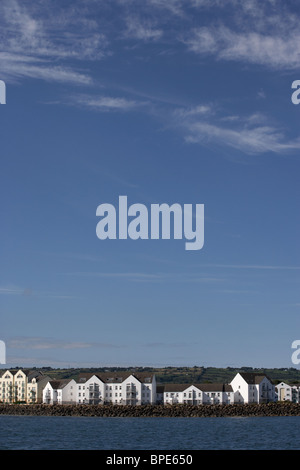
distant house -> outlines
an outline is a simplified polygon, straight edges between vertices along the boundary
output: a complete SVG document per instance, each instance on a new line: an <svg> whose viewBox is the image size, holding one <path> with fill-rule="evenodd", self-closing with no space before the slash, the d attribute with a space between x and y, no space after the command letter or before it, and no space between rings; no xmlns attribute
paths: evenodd
<svg viewBox="0 0 300 470"><path fill-rule="evenodd" d="M203 396L202 399L204 404L234 404L234 392L232 387L230 384L218 383L213 383L211 384L199 384L198 386L202 392Z"/></svg>
<svg viewBox="0 0 300 470"><path fill-rule="evenodd" d="M71 379L66 379L62 380L50 380L45 386L43 390L43 403L48 404L76 404L77 386L75 380Z"/></svg>
<svg viewBox="0 0 300 470"><path fill-rule="evenodd" d="M163 404L164 400L164 393L165 385L163 384L157 384L156 391L156 403L159 404Z"/></svg>
<svg viewBox="0 0 300 470"><path fill-rule="evenodd" d="M43 393L43 402L48 404L61 403L92 404L111 404L134 405L151 404L156 403L156 380L155 375L147 373L118 372L114 373L81 373L77 381L73 380L62 380L58 381L54 380L48 382L45 387Z"/></svg>
<svg viewBox="0 0 300 470"><path fill-rule="evenodd" d="M40 375L33 377L27 384L27 403L29 404L38 403L42 403L43 401L43 389L50 379L50 377L42 375Z"/></svg>
<svg viewBox="0 0 300 470"><path fill-rule="evenodd" d="M103 404L105 395L105 383L98 375L94 374L88 378L84 375L80 378L78 383L76 384L77 388L77 395L76 400L78 404Z"/></svg>
<svg viewBox="0 0 300 470"><path fill-rule="evenodd" d="M300 403L300 384L298 383L290 385L292 386L292 402L299 403Z"/></svg>
<svg viewBox="0 0 300 470"><path fill-rule="evenodd" d="M193 405L208 404L228 404L234 402L234 393L231 385L221 383L207 384L199 383L201 384L166 384L164 388L164 404L176 404L176 403Z"/></svg>
<svg viewBox="0 0 300 470"><path fill-rule="evenodd" d="M50 378L43 375L40 371L34 370L26 370L18 369L16 370L9 370L3 371L0 377L0 402L7 403L37 403L42 402L42 392L43 388Z"/></svg>
<svg viewBox="0 0 300 470"><path fill-rule="evenodd" d="M156 403L156 379L154 374L129 372L111 372L105 373L88 374L84 373L80 374L77 383L77 403L96 404L113 404L134 405L151 404Z"/></svg>
<svg viewBox="0 0 300 470"><path fill-rule="evenodd" d="M275 390L276 396L278 401L288 401L296 403L299 403L300 388L300 384L287 384L283 382L281 382L275 386Z"/></svg>
<svg viewBox="0 0 300 470"><path fill-rule="evenodd" d="M275 392L275 387L270 378L268 378L265 374L261 373L239 372L230 383L234 392L234 399L235 403L265 403L276 400Z"/></svg>
<svg viewBox="0 0 300 470"><path fill-rule="evenodd" d="M200 404L201 400L201 391L195 386L191 384L180 384L172 383L170 384L165 384L164 389L164 397L163 401L165 405L172 404L181 404L188 403L188 401L193 404Z"/></svg>

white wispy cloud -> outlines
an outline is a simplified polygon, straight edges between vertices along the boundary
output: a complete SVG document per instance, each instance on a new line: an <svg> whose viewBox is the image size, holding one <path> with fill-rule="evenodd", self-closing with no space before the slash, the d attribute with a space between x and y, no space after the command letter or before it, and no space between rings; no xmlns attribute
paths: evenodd
<svg viewBox="0 0 300 470"><path fill-rule="evenodd" d="M167 12L175 16L181 16L184 14L183 11L186 4L186 0L143 0L143 3L139 0L117 0L117 3L122 6L127 6L127 9L129 5L131 9L135 11L137 8L149 13L149 11L153 13L154 12L158 12L161 16L162 12Z"/></svg>
<svg viewBox="0 0 300 470"><path fill-rule="evenodd" d="M300 37L299 28L299 15L293 3L280 0L267 0L263 2L258 0L248 0L243 2L239 0L190 0L182 2L182 7L192 7L198 19L198 27L191 28L187 27L184 33L181 29L178 34L183 42L187 45L189 50L201 56L213 56L218 60L239 62L249 64L256 64L279 70L294 70L298 68L300 63L300 58L298 47ZM212 17L209 12L213 11ZM184 8L187 14L188 9Z"/></svg>
<svg viewBox="0 0 300 470"><path fill-rule="evenodd" d="M124 34L126 37L138 39L144 41L155 41L161 38L163 34L163 30L156 28L154 24L148 19L147 20L143 20L137 17L130 16L126 18L126 30Z"/></svg>
<svg viewBox="0 0 300 470"><path fill-rule="evenodd" d="M11 53L0 53L1 76L6 80L17 81L25 78L38 79L44 80L50 82L71 83L75 85L88 85L93 82L92 78L84 72L80 72L75 70L70 67L57 65L53 65L48 61L34 57Z"/></svg>
<svg viewBox="0 0 300 470"><path fill-rule="evenodd" d="M68 341L44 337L17 337L8 340L7 343L8 348L19 349L36 350L59 349L75 349L100 348L118 348L122 345L116 345L108 343Z"/></svg>
<svg viewBox="0 0 300 470"><path fill-rule="evenodd" d="M22 295L26 294L26 289L11 285L7 285L9 286L0 286L0 295Z"/></svg>
<svg viewBox="0 0 300 470"><path fill-rule="evenodd" d="M96 26L91 22L88 29L87 24L80 21L81 17L77 12L77 19L76 25L73 24L74 14L69 21L65 18L59 22L60 13L54 8L50 14L47 8L50 4L44 3L43 5L26 2L20 2L16 0L3 0L0 5L1 49L0 60L1 76L7 80L18 80L23 78L40 79L47 81L89 85L93 81L88 72L79 70L74 63L68 63L68 59L80 61L87 59L95 60L104 56L106 52L107 41L104 35L95 30Z"/></svg>
<svg viewBox="0 0 300 470"><path fill-rule="evenodd" d="M70 97L68 102L72 105L79 106L102 112L107 111L131 111L143 105L144 104L134 100L132 100L122 97L104 96L90 95L84 94L86 95L74 95Z"/></svg>
<svg viewBox="0 0 300 470"><path fill-rule="evenodd" d="M252 265L246 264L242 265L230 264L207 264L204 266L208 267L219 268L240 269L244 269L265 270L300 270L300 266L286 265Z"/></svg>
<svg viewBox="0 0 300 470"><path fill-rule="evenodd" d="M187 107L183 108L183 107L175 109L174 114L174 116L182 117L197 116L206 116L209 114L213 113L213 108L209 105L201 104L203 105L199 105Z"/></svg>
<svg viewBox="0 0 300 470"><path fill-rule="evenodd" d="M0 295L11 295L15 296L36 297L48 298L57 299L76 299L79 297L72 295L63 293L47 291L38 291L33 289L29 287L21 287L13 285L5 285L0 287Z"/></svg>
<svg viewBox="0 0 300 470"><path fill-rule="evenodd" d="M218 60L229 60L262 65L278 69L296 69L300 64L300 55L296 46L300 41L297 15L290 12L285 4L278 0L267 0L263 3L253 0L247 2L211 0L174 0L167 2L163 0L148 0L142 3L135 0L114 0L118 8L111 23L106 15L114 6L91 1L80 2L76 1L63 9L55 2L56 9L52 10L50 1L36 2L13 0L3 0L0 5L1 48L0 53L1 78L5 80L37 79L57 83L99 87L88 68L87 61L92 62L110 56L109 46L114 43L119 45L133 38L139 43L153 42L161 44L167 34L169 46L175 48L183 42L189 50L199 55L213 55ZM99 94L94 87L91 93L73 95L68 98L58 99L55 103L70 105L101 112L145 112L164 122L166 128L180 129L186 142L214 146L228 146L244 153L253 155L268 152L281 153L300 149L300 138L289 138L284 130L269 122L257 112L245 118L236 112L220 113L215 104L200 103L189 106L173 105L163 96L165 103L156 101L145 91L146 100L138 96L138 89L131 93L123 93L121 84L117 93L108 90ZM199 24L204 24L200 16L204 10L208 15L204 26L191 29L192 12L199 14ZM209 13L213 7L217 23L212 25ZM256 98L265 96L261 90L256 93ZM180 33L175 29L180 22ZM117 25L121 29L116 33ZM227 8L225 17L225 2Z"/></svg>
<svg viewBox="0 0 300 470"><path fill-rule="evenodd" d="M290 70L297 69L300 64L300 57L297 44L299 44L300 36L298 25L296 27L294 15L281 17L277 15L270 16L266 15L266 19L256 22L255 25L244 20L240 29L236 27L222 24L217 26L213 25L199 27L189 32L185 42L191 52L201 55L214 55L218 60L231 61L236 61L244 63L256 64L280 70Z"/></svg>
<svg viewBox="0 0 300 470"><path fill-rule="evenodd" d="M283 130L274 122L264 114L260 112L254 112L248 115L243 115L226 113L223 109L218 109L218 106L204 104L200 104L193 107L181 107L173 111L170 121L174 127L178 128L182 132L187 143L200 144L204 146L221 147L227 147L235 149L249 155L256 155L268 152L279 153L286 153L300 149L300 137L290 139Z"/></svg>
<svg viewBox="0 0 300 470"><path fill-rule="evenodd" d="M217 283L226 281L226 278L219 277L203 274L196 274L180 272L181 273L160 272L156 273L136 272L106 272L84 271L86 272L81 271L75 272L71 272L61 273L62 275L84 277L97 277L105 279L121 279L134 282L150 282L154 283L159 282L159 283L163 282L196 283Z"/></svg>
<svg viewBox="0 0 300 470"><path fill-rule="evenodd" d="M286 137L280 130L270 126L243 127L239 126L235 127L225 127L217 124L200 121L198 122L190 123L186 125L187 131L186 141L190 143L207 143L221 145L225 145L234 148L247 154L260 154L268 152L280 153L291 150L296 150L300 148L300 137L289 141Z"/></svg>

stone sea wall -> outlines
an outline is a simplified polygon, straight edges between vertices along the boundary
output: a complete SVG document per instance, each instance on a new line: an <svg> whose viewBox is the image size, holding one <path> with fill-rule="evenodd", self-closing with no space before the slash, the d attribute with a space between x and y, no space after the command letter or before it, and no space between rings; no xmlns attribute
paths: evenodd
<svg viewBox="0 0 300 470"><path fill-rule="evenodd" d="M43 404L29 405L16 404L18 405L0 404L0 414L5 415L57 416L73 416L96 417L240 417L263 416L300 416L300 404L284 402L279 403L257 404L212 405L155 405L133 406L109 405L47 405Z"/></svg>

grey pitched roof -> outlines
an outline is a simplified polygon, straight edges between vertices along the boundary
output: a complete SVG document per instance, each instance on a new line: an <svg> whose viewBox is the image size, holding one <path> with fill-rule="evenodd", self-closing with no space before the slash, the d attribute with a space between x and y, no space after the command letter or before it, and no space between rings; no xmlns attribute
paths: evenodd
<svg viewBox="0 0 300 470"><path fill-rule="evenodd" d="M80 373L78 379L77 383L83 383L89 379L93 376L96 376L105 383L121 383L131 376L135 377L138 380L143 383L151 383L154 375L150 373L146 372L138 373L134 372L130 372L123 371L125 372L109 372L101 373L103 372L89 373Z"/></svg>
<svg viewBox="0 0 300 470"><path fill-rule="evenodd" d="M60 380L50 380L49 382L52 388L55 389L61 389L65 387L72 379L64 379Z"/></svg>
<svg viewBox="0 0 300 470"><path fill-rule="evenodd" d="M233 390L231 385L230 384L218 383L202 383L204 384L199 384L198 387L201 390L207 392L232 392Z"/></svg>
<svg viewBox="0 0 300 470"><path fill-rule="evenodd" d="M48 376L43 375L35 377L34 377L36 380L36 382L40 382L44 381L46 382L51 381L51 378Z"/></svg>
<svg viewBox="0 0 300 470"><path fill-rule="evenodd" d="M166 383L164 392L180 392L184 391L192 385L201 391L206 392L232 392L233 390L231 385L222 383L198 383L196 384L167 384Z"/></svg>
<svg viewBox="0 0 300 470"><path fill-rule="evenodd" d="M8 369L1 371L0 376L1 378L5 373L9 372L13 375L15 375L19 372L21 371L22 372L27 376L28 380L30 380L35 377L37 377L43 375L42 372L36 370L24 369Z"/></svg>
<svg viewBox="0 0 300 470"><path fill-rule="evenodd" d="M30 373L30 370L28 369L17 369L13 370L8 370L14 375L15 375L19 372L22 371L27 377Z"/></svg>
<svg viewBox="0 0 300 470"><path fill-rule="evenodd" d="M164 392L181 392L185 390L191 386L193 384L185 383L186 384L167 383L164 388Z"/></svg>
<svg viewBox="0 0 300 470"><path fill-rule="evenodd" d="M52 389L58 389L59 387L60 381L56 380L50 380L52 381L47 382L51 385Z"/></svg>
<svg viewBox="0 0 300 470"><path fill-rule="evenodd" d="M265 374L263 373L259 373L243 372L239 372L239 373L244 379L248 384L258 384L265 378L266 378L272 383L271 379Z"/></svg>

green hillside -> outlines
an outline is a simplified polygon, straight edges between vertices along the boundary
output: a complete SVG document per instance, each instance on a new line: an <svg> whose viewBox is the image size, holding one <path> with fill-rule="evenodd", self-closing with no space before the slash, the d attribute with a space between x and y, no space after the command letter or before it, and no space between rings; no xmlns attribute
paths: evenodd
<svg viewBox="0 0 300 470"><path fill-rule="evenodd" d="M211 383L216 382L229 383L238 372L250 372L265 373L275 384L283 381L287 383L300 383L300 370L295 368L276 368L272 369L264 368L259 369L250 367L234 368L229 367L225 368L207 367L193 366L195 367L176 367L154 368L147 367L111 368L78 368L56 369L47 367L39 368L44 374L56 379L71 378L77 379L78 375L83 372L93 373L126 371L129 370L137 373L149 371L149 373L155 373L158 383Z"/></svg>

